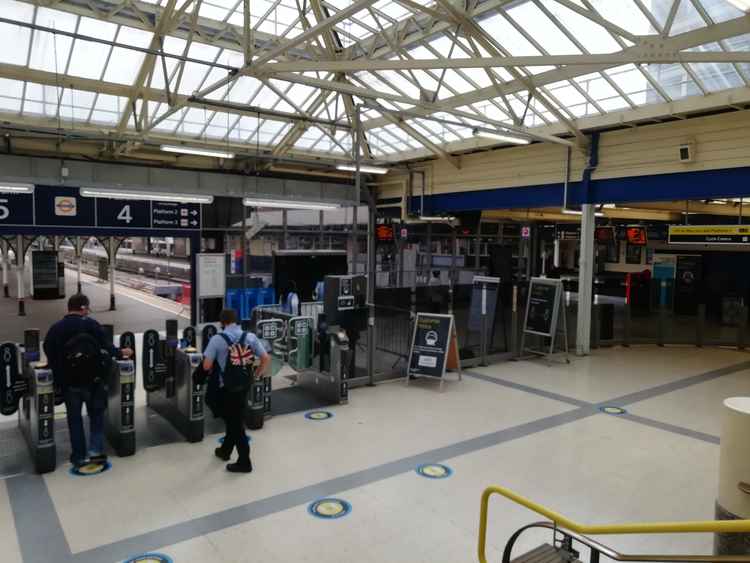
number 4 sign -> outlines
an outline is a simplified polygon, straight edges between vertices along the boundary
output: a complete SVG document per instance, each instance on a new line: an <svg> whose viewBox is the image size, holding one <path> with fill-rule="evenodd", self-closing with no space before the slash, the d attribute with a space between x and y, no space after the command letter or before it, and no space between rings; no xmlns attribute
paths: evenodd
<svg viewBox="0 0 750 563"><path fill-rule="evenodd" d="M122 207L121 212L117 215L117 219L124 222L129 225L133 220L131 213L131 204L127 204Z"/></svg>
<svg viewBox="0 0 750 563"><path fill-rule="evenodd" d="M99 198L97 200L97 226L102 227L137 228L151 228L150 220L151 212L150 202L146 201L129 201Z"/></svg>

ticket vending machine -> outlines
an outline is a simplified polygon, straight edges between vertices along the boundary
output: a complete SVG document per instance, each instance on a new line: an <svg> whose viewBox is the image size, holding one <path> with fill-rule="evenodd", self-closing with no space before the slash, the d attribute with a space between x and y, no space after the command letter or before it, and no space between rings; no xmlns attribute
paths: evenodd
<svg viewBox="0 0 750 563"><path fill-rule="evenodd" d="M194 382L192 375L203 359L202 353L193 347L179 347L176 320L167 320L166 337L163 341L156 330L149 330L144 333L143 355L141 359L144 377L144 387L147 392L147 405L167 420L190 442L198 442L203 439L205 418L204 397L205 392L204 385ZM183 340L187 341L195 339L194 330L183 335Z"/></svg>

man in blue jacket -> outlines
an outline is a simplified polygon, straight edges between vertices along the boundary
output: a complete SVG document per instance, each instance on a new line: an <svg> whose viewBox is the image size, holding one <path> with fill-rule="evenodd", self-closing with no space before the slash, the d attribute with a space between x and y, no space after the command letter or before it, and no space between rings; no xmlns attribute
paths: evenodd
<svg viewBox="0 0 750 563"><path fill-rule="evenodd" d="M71 347L71 342L89 339L93 345L98 346L97 352L106 351L114 355L115 351L102 326L94 319L89 317L90 305L88 297L82 294L77 294L70 297L68 304L68 313L64 318L51 326L44 340L43 348L56 383L61 387L65 401L72 449L70 461L75 466L80 466L90 462L101 463L107 460L104 451L104 415L107 405L106 373L80 373L70 369L67 354ZM82 408L85 403L90 423L90 441L88 451L82 417ZM123 348L120 352L122 358L132 357L132 350Z"/></svg>

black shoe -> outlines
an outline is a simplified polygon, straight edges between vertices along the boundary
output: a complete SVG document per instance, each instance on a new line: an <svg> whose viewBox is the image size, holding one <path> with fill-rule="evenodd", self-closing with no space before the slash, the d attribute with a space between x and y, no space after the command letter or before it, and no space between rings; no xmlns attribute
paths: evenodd
<svg viewBox="0 0 750 563"><path fill-rule="evenodd" d="M97 454L89 457L89 463L97 464L102 465L106 464L108 458L106 454Z"/></svg>
<svg viewBox="0 0 750 563"><path fill-rule="evenodd" d="M226 466L226 470L233 473L251 473L253 469L252 467L252 463L245 464L243 463L231 463Z"/></svg>
<svg viewBox="0 0 750 563"><path fill-rule="evenodd" d="M232 452L228 453L220 447L217 447L214 452L216 457L224 461L229 461Z"/></svg>

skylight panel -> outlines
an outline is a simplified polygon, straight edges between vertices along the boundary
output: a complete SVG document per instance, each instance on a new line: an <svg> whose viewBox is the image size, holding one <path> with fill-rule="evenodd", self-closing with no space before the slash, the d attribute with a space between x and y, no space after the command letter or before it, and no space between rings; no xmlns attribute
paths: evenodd
<svg viewBox="0 0 750 563"><path fill-rule="evenodd" d="M746 14L736 6L730 0L699 0L713 22L719 23L744 16Z"/></svg>
<svg viewBox="0 0 750 563"><path fill-rule="evenodd" d="M672 99L681 99L689 96L700 95L703 93L690 77L683 66L676 64L659 65L656 64L652 65L648 65L648 70L653 77Z"/></svg>
<svg viewBox="0 0 750 563"><path fill-rule="evenodd" d="M64 74L73 39L69 37L43 32L36 31L34 35L29 63L29 67L49 72Z"/></svg>
<svg viewBox="0 0 750 563"><path fill-rule="evenodd" d="M570 41L556 24L548 18L546 14L533 2L525 2L505 12L524 29L532 35L535 41L550 54L577 54L581 51Z"/></svg>
<svg viewBox="0 0 750 563"><path fill-rule="evenodd" d="M713 92L740 87L745 85L743 80L738 74L732 64L728 63L691 63L690 67L696 74L707 90Z"/></svg>
<svg viewBox="0 0 750 563"><path fill-rule="evenodd" d="M619 0L615 2L611 0L592 0L591 3L601 16L629 32L635 35L646 35L656 33L649 21L633 0ZM645 1L643 3L648 9L649 5L659 4L659 0L655 1ZM691 0L685 0L687 4Z"/></svg>
<svg viewBox="0 0 750 563"><path fill-rule="evenodd" d="M31 34L31 30L14 25L4 24L0 24L0 62L18 65L24 65L26 64ZM8 7L3 6L3 16L12 19L20 21L30 21L33 13L33 6L24 4L17 7L18 2L10 2Z"/></svg>
<svg viewBox="0 0 750 563"><path fill-rule="evenodd" d="M576 13L553 0L540 0L545 7L553 14L584 47L589 53L607 53L619 51L620 47L605 28L598 24Z"/></svg>
<svg viewBox="0 0 750 563"><path fill-rule="evenodd" d="M128 49L117 47L113 49L104 77L105 82L113 82L125 85L131 85L134 83L141 66L144 58L144 54Z"/></svg>
<svg viewBox="0 0 750 563"><path fill-rule="evenodd" d="M497 39L504 50L515 56L529 56L540 55L539 51L501 15L498 12L493 15L483 19L478 22L481 27L491 36Z"/></svg>
<svg viewBox="0 0 750 563"><path fill-rule="evenodd" d="M706 22L690 1L685 1L681 2L674 20L670 33L671 36L680 34L706 27Z"/></svg>

